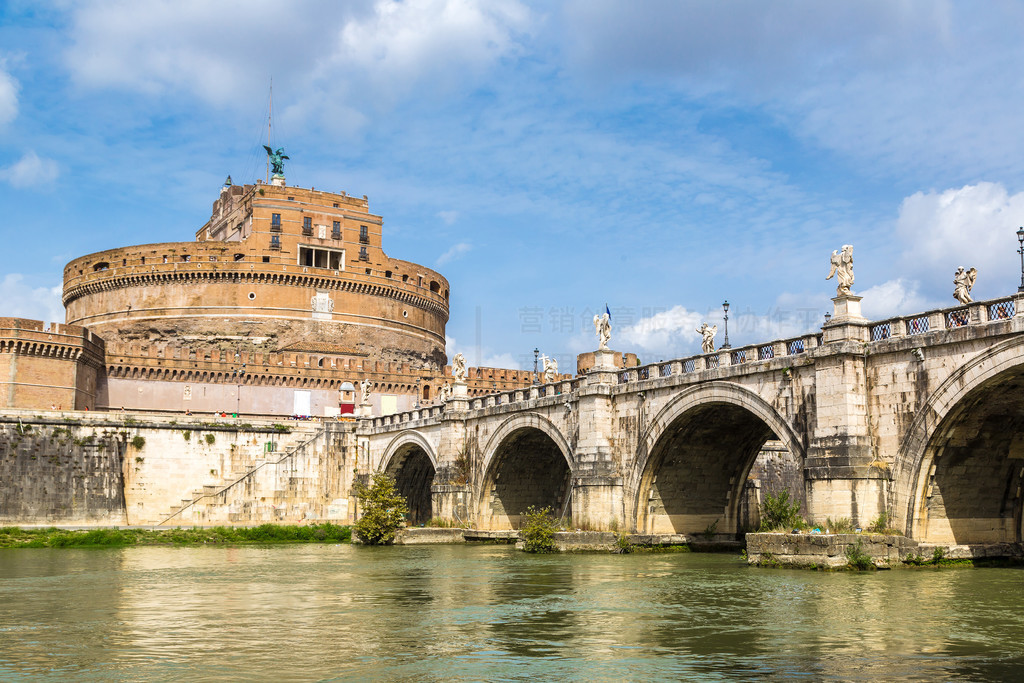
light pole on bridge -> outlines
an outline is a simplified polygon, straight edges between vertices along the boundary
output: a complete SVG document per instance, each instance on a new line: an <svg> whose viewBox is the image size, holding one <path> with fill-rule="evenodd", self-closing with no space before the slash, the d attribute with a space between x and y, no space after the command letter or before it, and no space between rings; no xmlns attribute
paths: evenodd
<svg viewBox="0 0 1024 683"><path fill-rule="evenodd" d="M726 299L722 304L724 312L724 344L719 348L724 349L730 349L731 347L729 343L728 330L728 319L729 303Z"/></svg>
<svg viewBox="0 0 1024 683"><path fill-rule="evenodd" d="M1016 233L1021 247L1016 251L1021 255L1021 284L1018 289L1018 292L1024 292L1024 227L1020 227Z"/></svg>

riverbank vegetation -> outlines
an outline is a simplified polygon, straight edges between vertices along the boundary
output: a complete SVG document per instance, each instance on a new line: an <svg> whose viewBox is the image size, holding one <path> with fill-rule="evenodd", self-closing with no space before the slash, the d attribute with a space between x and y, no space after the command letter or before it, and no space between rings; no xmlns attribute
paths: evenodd
<svg viewBox="0 0 1024 683"><path fill-rule="evenodd" d="M405 516L408 511L405 499L396 489L394 479L385 472L377 472L372 475L370 485L359 482L354 487L361 506L361 516L354 524L357 542L369 545L383 545L393 543L397 529L405 522Z"/></svg>
<svg viewBox="0 0 1024 683"><path fill-rule="evenodd" d="M53 528L26 529L17 527L0 527L0 548L75 548L144 546L247 545L302 543L349 543L352 530L347 526L325 523L305 526L264 524L256 527L226 527L154 529L133 529L111 528L84 530L72 530Z"/></svg>

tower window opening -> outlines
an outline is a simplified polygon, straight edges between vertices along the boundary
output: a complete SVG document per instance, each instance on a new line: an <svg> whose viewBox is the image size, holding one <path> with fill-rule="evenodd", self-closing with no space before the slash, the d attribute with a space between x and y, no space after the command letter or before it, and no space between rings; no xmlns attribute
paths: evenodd
<svg viewBox="0 0 1024 683"><path fill-rule="evenodd" d="M369 261L369 256L367 248L365 247L360 247L359 260L364 261Z"/></svg>
<svg viewBox="0 0 1024 683"><path fill-rule="evenodd" d="M306 236L312 235L312 219L309 215L303 218L302 234Z"/></svg>
<svg viewBox="0 0 1024 683"><path fill-rule="evenodd" d="M364 244L368 244L369 242L368 226L362 225L360 227L360 235L359 239L360 243Z"/></svg>
<svg viewBox="0 0 1024 683"><path fill-rule="evenodd" d="M281 231L281 214L277 213L273 213L271 217L271 230L277 231Z"/></svg>
<svg viewBox="0 0 1024 683"><path fill-rule="evenodd" d="M344 269L344 251L332 249L299 245L298 251L298 265L303 266L339 270Z"/></svg>
<svg viewBox="0 0 1024 683"><path fill-rule="evenodd" d="M341 225L340 221L333 221L332 228L332 239L341 239Z"/></svg>

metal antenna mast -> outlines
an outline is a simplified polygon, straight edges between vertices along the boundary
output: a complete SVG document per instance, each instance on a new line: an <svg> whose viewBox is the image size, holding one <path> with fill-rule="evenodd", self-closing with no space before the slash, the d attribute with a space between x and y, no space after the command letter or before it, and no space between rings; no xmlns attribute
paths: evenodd
<svg viewBox="0 0 1024 683"><path fill-rule="evenodd" d="M272 147L271 137L272 119L272 76L270 82L270 92L268 116L268 134L267 143L268 147ZM265 183L269 183L270 158L268 154L267 162Z"/></svg>

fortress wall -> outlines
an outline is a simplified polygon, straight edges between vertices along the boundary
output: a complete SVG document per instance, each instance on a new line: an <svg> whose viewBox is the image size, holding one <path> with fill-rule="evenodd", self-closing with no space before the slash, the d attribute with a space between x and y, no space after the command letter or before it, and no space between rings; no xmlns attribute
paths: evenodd
<svg viewBox="0 0 1024 683"><path fill-rule="evenodd" d="M275 430L271 423L258 423L239 429L240 422L213 424L212 418L177 422L173 419L135 416L117 413L71 413L49 412L35 415L28 411L4 411L0 418L0 525L96 525L155 524L170 516L172 508L207 486L226 487L268 455L266 443L273 443L271 457L278 458L316 433L319 423L289 422L290 434ZM304 477L302 460L298 460L300 477Z"/></svg>
<svg viewBox="0 0 1024 683"><path fill-rule="evenodd" d="M84 428L70 425L46 424L24 418L20 425L17 421L0 423L0 521L0 525L120 525L126 523L122 467L126 443L110 428Z"/></svg>

